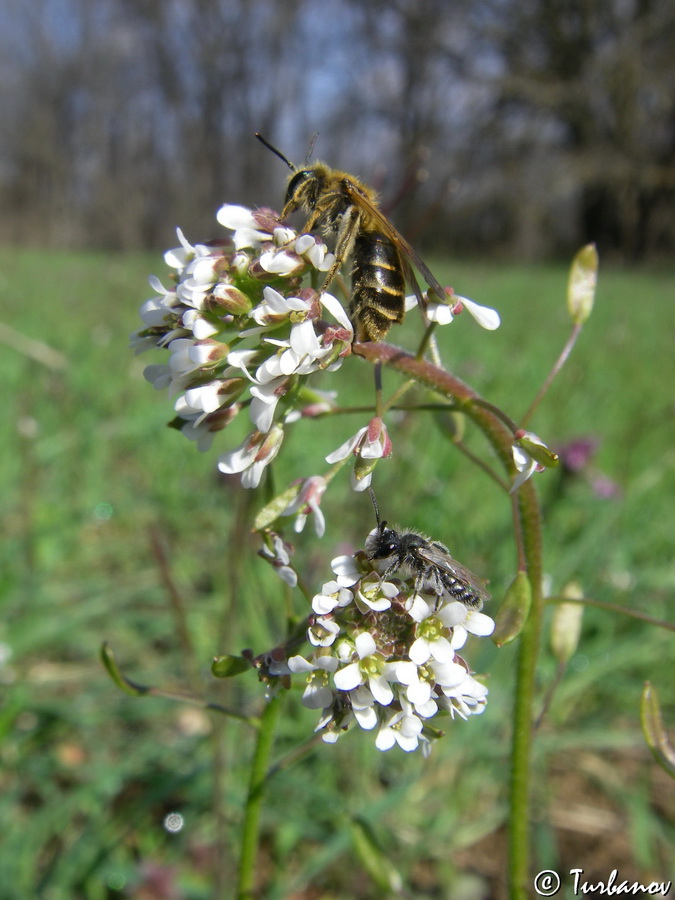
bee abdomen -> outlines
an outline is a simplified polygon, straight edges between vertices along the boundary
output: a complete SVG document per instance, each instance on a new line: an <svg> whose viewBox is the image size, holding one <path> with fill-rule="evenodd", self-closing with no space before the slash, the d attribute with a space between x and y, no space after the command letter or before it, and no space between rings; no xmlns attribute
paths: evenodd
<svg viewBox="0 0 675 900"><path fill-rule="evenodd" d="M353 252L351 315L355 323L357 341L378 341L383 339L393 323L400 323L403 319L405 308L405 281L400 255L394 243L385 235L376 231L361 231L355 238Z"/></svg>
<svg viewBox="0 0 675 900"><path fill-rule="evenodd" d="M460 601L466 605L479 610L482 606L482 599L471 587L459 581L455 580L447 579L444 584L445 589L449 596L456 600Z"/></svg>

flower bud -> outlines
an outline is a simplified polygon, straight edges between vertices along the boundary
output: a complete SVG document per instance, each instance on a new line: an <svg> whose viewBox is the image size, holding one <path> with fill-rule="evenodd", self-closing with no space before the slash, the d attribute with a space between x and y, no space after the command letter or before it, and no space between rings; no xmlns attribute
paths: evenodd
<svg viewBox="0 0 675 900"><path fill-rule="evenodd" d="M360 456L357 456L354 467L354 480L358 483L371 474L379 461L379 458L364 458Z"/></svg>
<svg viewBox="0 0 675 900"><path fill-rule="evenodd" d="M579 643L584 606L579 603L559 603L554 609L551 627L551 644L554 655L560 664L567 664L576 651ZM570 599L580 599L584 596L581 587L574 582L566 586L563 592L563 596Z"/></svg>
<svg viewBox="0 0 675 900"><path fill-rule="evenodd" d="M219 284L214 289L208 302L207 307L215 312L225 312L234 315L247 315L253 307L251 299L244 293L233 285L229 284Z"/></svg>
<svg viewBox="0 0 675 900"><path fill-rule="evenodd" d="M495 629L492 635L493 642L499 647L511 642L519 635L527 619L532 599L531 585L526 572L519 571L507 591L503 602L495 617Z"/></svg>
<svg viewBox="0 0 675 900"><path fill-rule="evenodd" d="M571 318L576 325L582 325L589 317L593 307L597 280L598 256L596 246L591 243L579 250L573 260L570 270L567 295L567 305Z"/></svg>
<svg viewBox="0 0 675 900"><path fill-rule="evenodd" d="M522 448L536 463L545 468L555 468L559 463L559 456L547 447L537 434L520 429L515 432L515 444Z"/></svg>

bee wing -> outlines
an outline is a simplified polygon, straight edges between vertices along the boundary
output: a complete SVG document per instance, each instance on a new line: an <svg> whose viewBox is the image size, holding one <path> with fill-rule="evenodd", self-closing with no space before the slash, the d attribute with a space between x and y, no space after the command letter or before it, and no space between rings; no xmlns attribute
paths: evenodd
<svg viewBox="0 0 675 900"><path fill-rule="evenodd" d="M420 272L426 283L442 300L446 295L444 289L430 271L412 247L371 200L353 185L348 183L345 187L346 192L354 205L360 208L377 221L383 233L390 239L403 255L405 273L414 289L418 302L421 302L421 293L413 272L410 263Z"/></svg>
<svg viewBox="0 0 675 900"><path fill-rule="evenodd" d="M453 558L446 549L441 550L432 543L426 547L418 548L417 552L419 556L431 564L445 572L458 581L463 583L469 587L483 600L487 600L491 597L486 588L485 580L476 575Z"/></svg>

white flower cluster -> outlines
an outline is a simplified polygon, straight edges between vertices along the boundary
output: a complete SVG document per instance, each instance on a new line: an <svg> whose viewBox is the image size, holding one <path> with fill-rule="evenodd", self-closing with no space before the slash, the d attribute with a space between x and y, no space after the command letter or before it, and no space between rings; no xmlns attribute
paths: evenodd
<svg viewBox="0 0 675 900"><path fill-rule="evenodd" d="M333 743L354 721L360 728L376 731L376 747L385 751L397 744L405 751L430 750L430 742L442 734L429 721L439 713L464 718L484 712L488 689L471 675L468 665L456 652L463 646L469 633L480 636L491 635L495 624L490 617L449 597L416 593L412 578L383 580L361 550L354 556L339 556L331 562L334 576L313 599L308 639L315 649L310 657L294 656L288 660L289 671L308 677L302 703L309 708L323 710L317 728L325 742Z"/></svg>
<svg viewBox="0 0 675 900"><path fill-rule="evenodd" d="M353 341L353 328L344 307L334 296L300 286L306 271L326 272L335 260L321 240L306 234L299 236L268 210L251 211L242 207L226 205L218 212L219 223L233 232L232 239L217 245L190 245L178 231L181 247L167 252L164 259L174 271L172 288L167 289L154 276L150 282L157 294L140 308L145 328L135 334L132 341L139 350L157 346L169 349L168 363L148 366L143 374L158 389L167 387L171 395L180 394L175 403L176 418L172 424L206 450L215 432L227 426L246 405L253 428L239 447L220 456L219 467L224 473L241 473L244 487L257 487L266 466L276 457L284 437L284 424L300 416L304 408L329 408L327 395L301 388L301 378L319 370L339 368Z"/></svg>
<svg viewBox="0 0 675 900"><path fill-rule="evenodd" d="M231 239L192 246L178 229L179 247L166 252L164 259L172 271L169 289L153 276L149 281L156 294L141 306L144 327L133 335L132 344L139 351L154 347L169 349L169 362L147 366L143 375L158 389L168 388L177 415L171 424L206 451L215 433L230 424L245 407L253 427L240 446L221 455L218 469L227 474L240 474L243 487L257 488L264 471L280 451L286 425L303 415L315 415L330 410L334 395L308 388L305 376L321 370L336 371L350 351L355 332L347 312L336 296L301 286L305 276L314 272L319 283L336 260L321 240L309 234L299 235L270 210L224 205L216 215L220 224L231 232ZM382 420L374 420L327 458L328 462L340 461L351 453L357 458L351 483L355 490L367 489L376 460L392 452ZM496 312L449 293L444 302L437 299L428 304L427 315L440 325L448 322L465 307L484 328L493 329L500 323ZM416 304L415 298L408 298L408 306Z"/></svg>

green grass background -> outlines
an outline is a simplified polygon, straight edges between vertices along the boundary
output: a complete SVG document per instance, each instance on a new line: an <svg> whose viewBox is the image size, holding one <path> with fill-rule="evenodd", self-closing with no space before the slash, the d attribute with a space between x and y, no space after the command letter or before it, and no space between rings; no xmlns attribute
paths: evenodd
<svg viewBox="0 0 675 900"><path fill-rule="evenodd" d="M263 690L252 674L222 683L209 675L213 654L267 649L281 639L289 603L299 613L303 606L256 557L248 523L263 500L216 473L217 454L238 444L248 429L245 414L205 455L165 424L172 414L171 403L142 379L142 369L162 355L132 356L127 346L150 271L165 277L161 257L4 250L0 252L1 322L63 354L63 369L47 366L6 335L0 358L4 405L0 449L2 524L0 607L0 899L212 898L232 896L239 827L253 737L250 726L165 699L126 697L111 682L97 658L101 641L109 640L125 673L143 683L185 691L251 713L259 712ZM268 786L259 875L264 898L365 898L385 896L359 834L392 858L414 897L497 898L503 891L509 736L516 649L481 640L466 652L475 669L488 677L490 701L482 718L451 724L429 760L395 751L380 755L366 732L350 732L334 747L320 746L277 773ZM592 465L618 484L620 496L601 500L584 476L563 481L558 471L537 475L545 516L545 566L553 592L578 579L588 596L672 620L674 463L673 418L675 280L671 271L601 268L596 307L569 362L530 426L552 446L589 434L601 441ZM626 878L672 879L675 823L672 781L652 762L639 729L639 697L645 678L658 687L668 724L675 722L672 633L589 608L580 643L539 732L534 761L533 833L537 868L579 868L605 879L614 867ZM446 541L457 558L490 579L494 610L514 573L515 555L508 502L489 479L452 448L427 412L390 418L395 454L378 467L375 483L384 517ZM518 421L568 336L565 266L437 265L433 269L459 292L499 309L504 325L495 333L482 332L466 314L441 333L441 354L447 366ZM324 498L328 534L320 542L310 528L295 540L298 564L314 589L330 576L330 559L346 547L359 545L374 523L368 497L350 492L345 471ZM275 487L327 469L322 457L365 423L363 414L300 422L291 430L275 468ZM371 374L364 362L354 357L316 386L337 389L341 403L371 403ZM311 735L316 716L302 708L295 690L285 702L274 759L282 759ZM153 535L164 551L173 584L186 611L187 637L153 549ZM542 695L555 675L555 664L546 645L540 668ZM411 347L419 326L413 315L393 341ZM172 835L162 825L171 811L184 816L184 829ZM467 441L477 453L487 453L483 440L469 431ZM384 373L390 392L398 382L394 373Z"/></svg>

